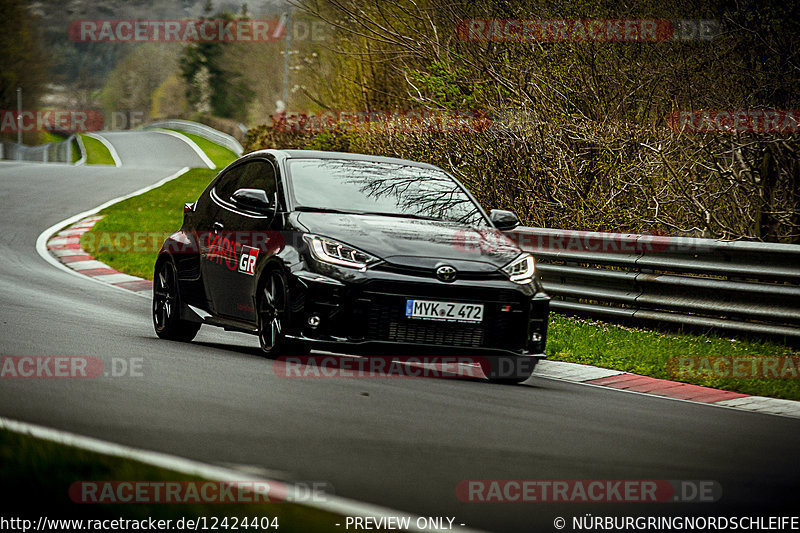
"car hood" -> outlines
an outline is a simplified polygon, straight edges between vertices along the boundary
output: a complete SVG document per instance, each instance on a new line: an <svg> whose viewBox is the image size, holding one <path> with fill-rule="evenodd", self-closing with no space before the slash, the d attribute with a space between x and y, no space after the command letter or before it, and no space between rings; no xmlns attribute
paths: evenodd
<svg viewBox="0 0 800 533"><path fill-rule="evenodd" d="M521 253L520 249L502 233L492 228L478 229L456 223L381 216L302 212L297 214L296 221L308 232L335 239L377 256L389 263L415 268L433 268L445 261L462 271L490 272L506 265Z"/></svg>

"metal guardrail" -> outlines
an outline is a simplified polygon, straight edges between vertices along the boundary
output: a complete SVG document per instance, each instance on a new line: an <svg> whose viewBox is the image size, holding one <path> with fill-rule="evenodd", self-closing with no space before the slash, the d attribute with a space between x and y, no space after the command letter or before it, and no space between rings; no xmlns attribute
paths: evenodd
<svg viewBox="0 0 800 533"><path fill-rule="evenodd" d="M191 121L176 119L171 119L167 120L157 121L144 126L144 129L162 128L171 129L178 129L192 134L197 135L231 150L238 156L242 154L244 150L241 144L232 136L203 124Z"/></svg>
<svg viewBox="0 0 800 533"><path fill-rule="evenodd" d="M34 146L30 146L2 140L0 150L0 159L23 161L72 163L72 151L73 147L72 142L76 139L76 135L70 135L65 141L55 142ZM80 146L80 140L78 142Z"/></svg>
<svg viewBox="0 0 800 533"><path fill-rule="evenodd" d="M553 297L551 307L555 312L645 323L659 322L711 329L800 338L800 246L754 242L731 242L706 239L562 230L555 229L520 227L505 234L537 258L537 275L541 276L545 290Z"/></svg>

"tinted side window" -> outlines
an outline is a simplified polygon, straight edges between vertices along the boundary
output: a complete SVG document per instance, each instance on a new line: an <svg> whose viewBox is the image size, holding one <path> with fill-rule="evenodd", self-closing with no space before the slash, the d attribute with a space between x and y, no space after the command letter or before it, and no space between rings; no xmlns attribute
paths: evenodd
<svg viewBox="0 0 800 533"><path fill-rule="evenodd" d="M260 189L265 190L270 200L277 189L274 169L271 163L261 160L256 160L238 166L232 169L222 177L215 187L215 192L220 199L228 201L236 190L243 188Z"/></svg>
<svg viewBox="0 0 800 533"><path fill-rule="evenodd" d="M271 163L264 161L255 161L244 166L240 181L239 188L244 188L261 189L266 191L268 197L271 199L276 190L276 181L274 169Z"/></svg>
<svg viewBox="0 0 800 533"><path fill-rule="evenodd" d="M221 199L227 201L230 197L239 187L238 185L240 181L245 165L240 165L233 168L220 178L214 188L215 194Z"/></svg>

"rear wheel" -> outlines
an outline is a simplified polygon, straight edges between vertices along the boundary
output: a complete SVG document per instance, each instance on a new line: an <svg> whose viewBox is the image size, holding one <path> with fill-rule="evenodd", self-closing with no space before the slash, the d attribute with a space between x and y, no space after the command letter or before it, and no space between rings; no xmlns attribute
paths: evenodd
<svg viewBox="0 0 800 533"><path fill-rule="evenodd" d="M481 358L480 365L482 370L487 378L493 383L506 384L517 384L526 381L532 374L538 362L537 358L521 356L488 356Z"/></svg>
<svg viewBox="0 0 800 533"><path fill-rule="evenodd" d="M169 259L161 262L155 274L153 286L153 321L155 331L160 338L187 342L192 340L200 329L201 324L180 319L180 297L178 289L177 274L173 263Z"/></svg>
<svg viewBox="0 0 800 533"><path fill-rule="evenodd" d="M285 329L288 319L288 291L285 277L277 269L266 273L263 281L260 285L257 300L258 336L262 352L269 357L273 357L283 353L290 352L294 354L303 355L309 353L309 346L305 343L295 341L286 338Z"/></svg>

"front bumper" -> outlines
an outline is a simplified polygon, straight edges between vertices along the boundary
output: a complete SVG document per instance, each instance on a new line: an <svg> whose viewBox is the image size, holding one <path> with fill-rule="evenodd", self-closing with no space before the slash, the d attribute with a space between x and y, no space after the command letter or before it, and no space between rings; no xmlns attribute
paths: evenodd
<svg viewBox="0 0 800 533"><path fill-rule="evenodd" d="M504 280L465 281L446 284L438 281L380 272L353 282L347 283L316 273L301 271L295 273L295 283L290 290L292 306L287 334L292 337L312 342L350 345L354 348L365 347L383 348L411 346L446 351L490 352L544 357L549 313L549 298L542 293L535 294L530 286L520 286ZM406 299L423 299L484 304L484 316L481 323L448 322L411 319L405 316Z"/></svg>

